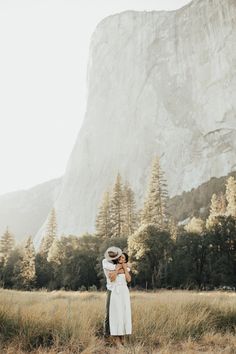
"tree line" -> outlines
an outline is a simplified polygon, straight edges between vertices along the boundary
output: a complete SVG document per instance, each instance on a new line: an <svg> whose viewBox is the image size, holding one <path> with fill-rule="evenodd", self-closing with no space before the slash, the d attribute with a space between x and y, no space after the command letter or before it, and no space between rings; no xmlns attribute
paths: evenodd
<svg viewBox="0 0 236 354"><path fill-rule="evenodd" d="M44 289L88 290L103 289L105 285L101 264L104 252L110 245L116 245L128 252L132 266L133 277L131 287L139 289L171 288L204 289L211 289L222 286L236 287L236 180L231 176L227 179L225 193L213 194L211 200L211 204L207 220L195 217L190 218L183 223L177 223L168 211L168 190L165 175L160 166L160 161L158 157L153 160L146 195L142 208L137 209L134 192L128 182L123 183L120 173L118 173L112 190L105 191L98 209L94 234L58 236L56 210L52 209L49 217L46 231L37 252L34 247L32 237L28 237L23 245L16 244L13 236L8 227L0 239L0 287L31 290L46 288Z"/></svg>

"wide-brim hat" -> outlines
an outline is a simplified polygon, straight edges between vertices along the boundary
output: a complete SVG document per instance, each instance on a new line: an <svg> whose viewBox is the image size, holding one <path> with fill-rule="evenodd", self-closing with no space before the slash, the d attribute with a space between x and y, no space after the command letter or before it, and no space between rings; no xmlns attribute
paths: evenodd
<svg viewBox="0 0 236 354"><path fill-rule="evenodd" d="M118 247L112 246L113 247L109 247L104 254L104 256L106 259L106 260L110 261L118 259L122 254L122 250Z"/></svg>

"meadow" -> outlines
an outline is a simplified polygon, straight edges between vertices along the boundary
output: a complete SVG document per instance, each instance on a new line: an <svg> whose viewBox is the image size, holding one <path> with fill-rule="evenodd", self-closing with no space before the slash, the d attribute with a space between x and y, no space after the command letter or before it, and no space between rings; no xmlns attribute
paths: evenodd
<svg viewBox="0 0 236 354"><path fill-rule="evenodd" d="M126 341L124 346L119 348L106 346L102 334L103 320L105 308L105 292L99 292L33 291L31 292L0 289L0 354L21 354L29 352L40 354L46 353L55 354L80 353L87 354L124 353L137 354L146 353L150 354L159 353L163 354L170 353L236 353L236 292L201 292L179 291L131 292L133 334Z"/></svg>

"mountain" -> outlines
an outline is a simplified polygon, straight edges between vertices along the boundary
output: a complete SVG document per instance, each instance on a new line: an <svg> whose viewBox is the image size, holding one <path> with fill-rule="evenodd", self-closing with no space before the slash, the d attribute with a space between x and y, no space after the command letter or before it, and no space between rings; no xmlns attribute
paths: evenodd
<svg viewBox="0 0 236 354"><path fill-rule="evenodd" d="M222 193L225 194L226 186L226 182L229 176L233 176L236 180L236 171L234 171L225 176L219 178L213 177L196 188L192 188L191 191L185 192L185 191L180 195L175 196L170 199L168 207L170 213L177 221L182 222L185 220L194 216L199 217L206 219L209 214L209 210L213 193L218 194Z"/></svg>
<svg viewBox="0 0 236 354"><path fill-rule="evenodd" d="M176 11L146 12L129 11L108 17L97 26L91 41L88 69L88 87L87 108L83 124L70 157L58 197L54 204L57 213L59 234L80 234L93 231L97 208L105 190L113 185L117 172L131 183L138 198L138 205L141 205L144 196L143 192L149 177L151 160L156 153L161 157L161 165L166 174L171 197L196 187L213 177L220 177L236 169L236 4L235 0L197 0ZM34 238L36 245L40 242L47 219Z"/></svg>
<svg viewBox="0 0 236 354"><path fill-rule="evenodd" d="M22 190L5 194L0 196L0 234L2 235L8 226L10 231L13 233L17 242L23 241L26 237L30 235L34 236L44 221L50 211L57 196L60 187L61 177L41 184L27 190Z"/></svg>

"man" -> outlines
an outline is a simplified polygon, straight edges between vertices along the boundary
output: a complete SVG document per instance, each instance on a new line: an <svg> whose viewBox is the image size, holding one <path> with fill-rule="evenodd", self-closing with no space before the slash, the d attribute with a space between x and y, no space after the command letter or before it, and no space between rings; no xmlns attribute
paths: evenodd
<svg viewBox="0 0 236 354"><path fill-rule="evenodd" d="M106 311L104 323L104 335L106 338L110 336L109 316L110 298L113 287L113 283L116 278L117 274L121 273L125 272L124 271L121 264L115 264L112 262L116 260L122 255L122 251L120 248L112 246L107 249L104 255L105 258L102 261L103 270L106 278L106 286L107 290L106 305Z"/></svg>

